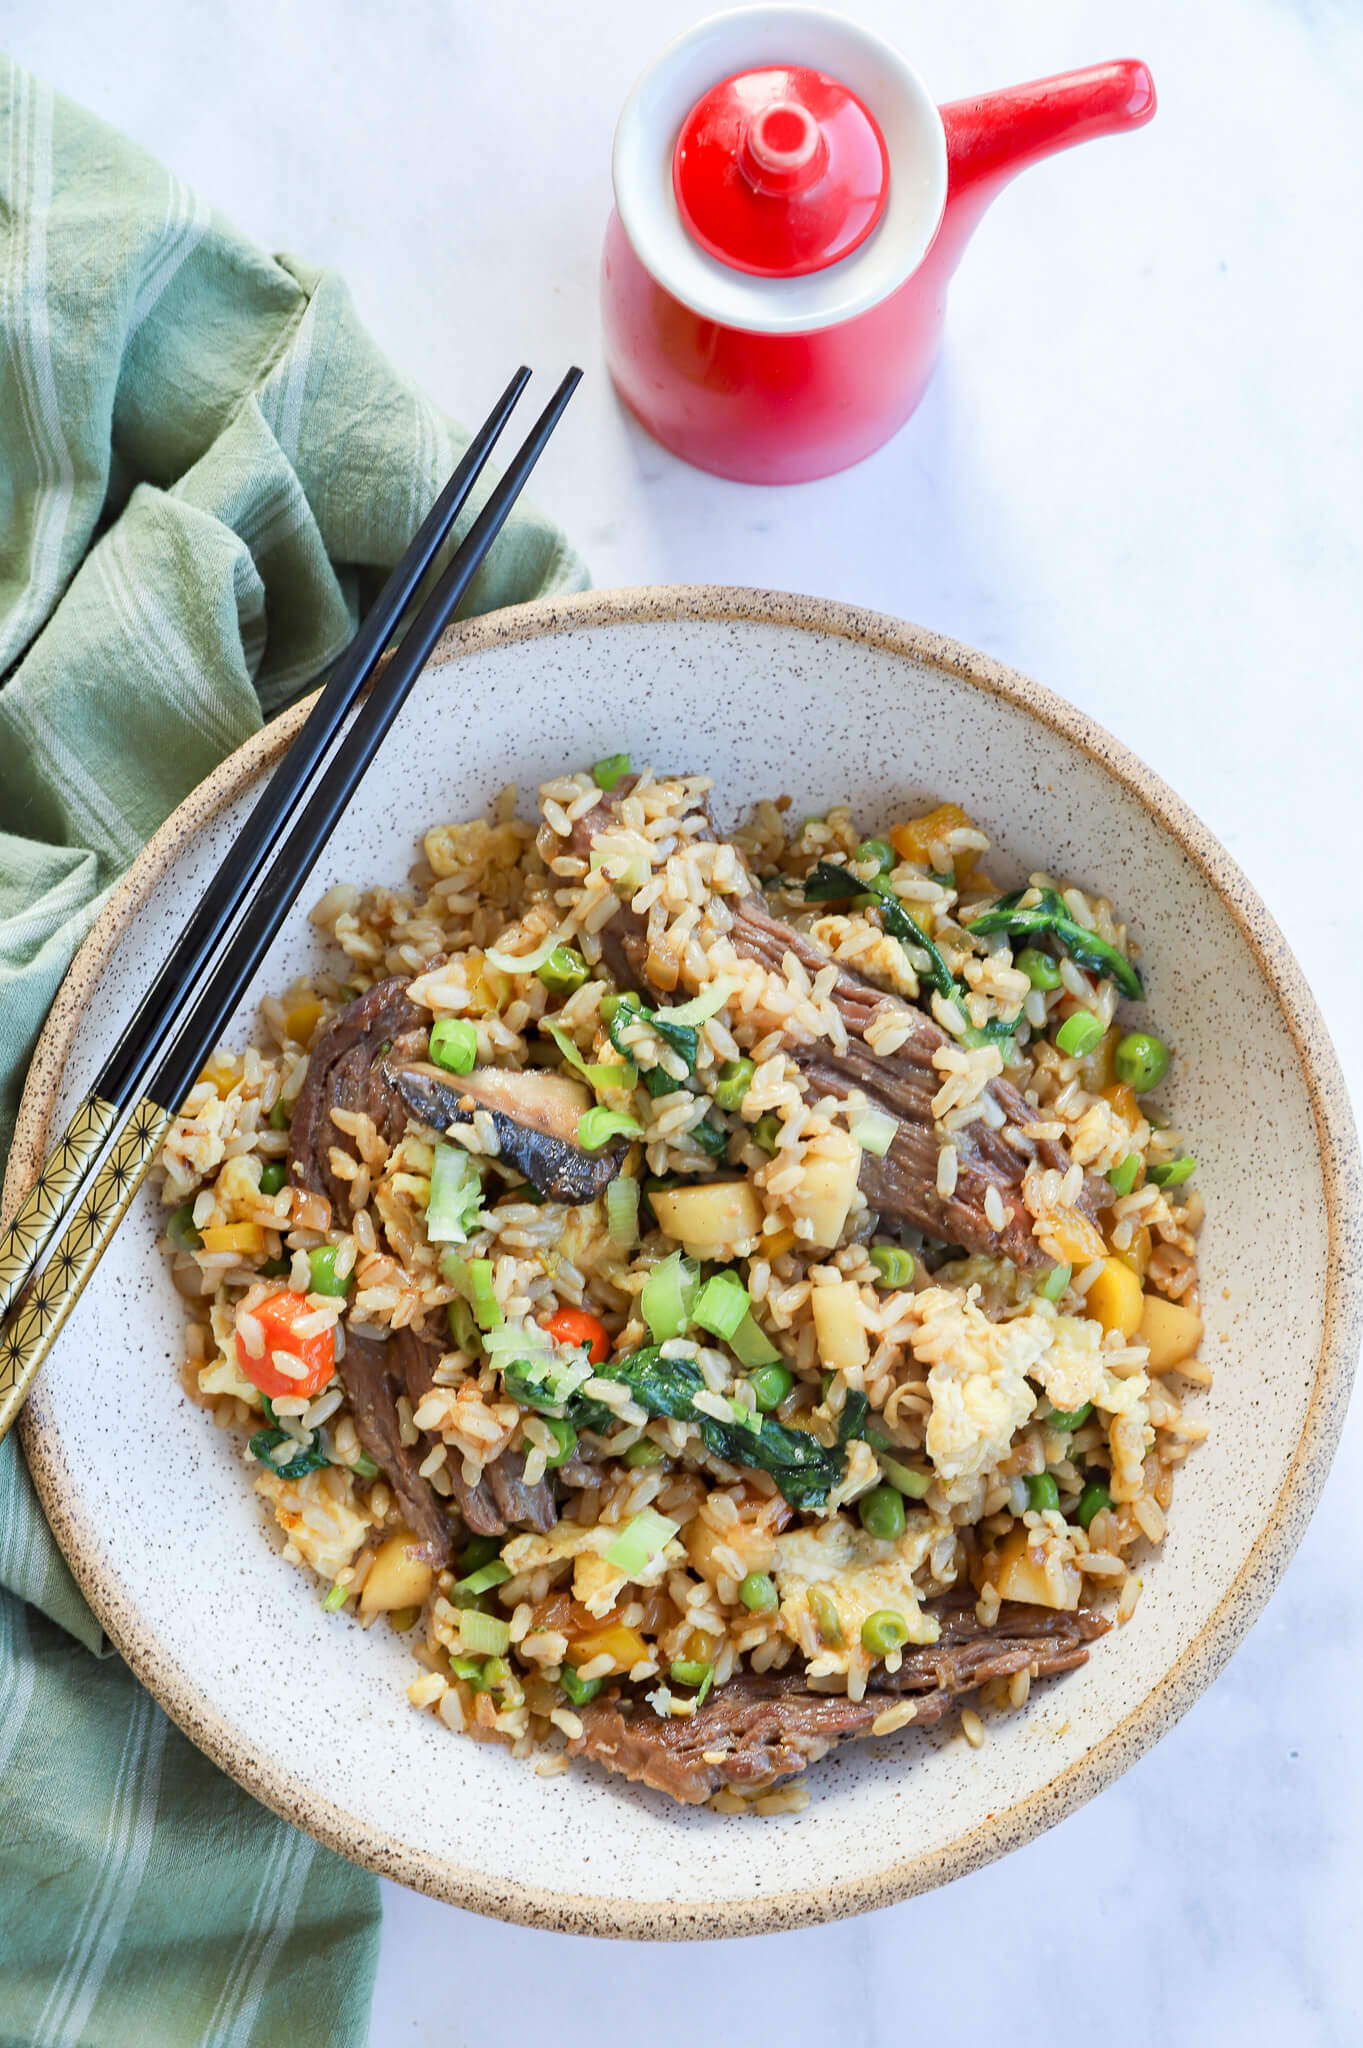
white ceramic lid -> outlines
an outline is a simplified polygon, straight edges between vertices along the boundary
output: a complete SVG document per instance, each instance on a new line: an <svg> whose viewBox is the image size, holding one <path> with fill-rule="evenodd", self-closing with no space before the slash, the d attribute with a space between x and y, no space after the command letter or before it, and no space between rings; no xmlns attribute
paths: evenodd
<svg viewBox="0 0 1363 2048"><path fill-rule="evenodd" d="M920 264L936 233L947 198L946 140L939 112L918 75L888 44L842 16L812 8L764 4L709 18L669 45L636 83L620 115L613 152L613 178L617 210L635 252L663 288L702 316L727 326L774 334L813 332L865 312L899 287ZM721 80L750 69L775 65L811 67L841 81L864 103L882 132L889 159L889 197L875 230L848 257L807 275L766 279L732 267L699 247L682 221L673 187L673 153L683 124L698 100Z"/></svg>

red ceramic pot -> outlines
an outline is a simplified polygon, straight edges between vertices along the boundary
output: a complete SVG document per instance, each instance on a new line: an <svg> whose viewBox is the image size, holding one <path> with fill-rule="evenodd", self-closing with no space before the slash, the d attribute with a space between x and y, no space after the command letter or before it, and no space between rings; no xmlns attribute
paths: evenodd
<svg viewBox="0 0 1363 2048"><path fill-rule="evenodd" d="M869 455L903 424L919 402L937 357L948 283L973 228L995 193L1022 167L1075 143L1143 124L1155 113L1154 85L1144 64L1120 60L936 108L917 75L889 46L839 15L772 5L714 17L672 44L638 82L620 117L613 162L616 205L607 229L601 289L608 369L624 401L659 442L698 467L745 482L796 482L832 473Z"/></svg>

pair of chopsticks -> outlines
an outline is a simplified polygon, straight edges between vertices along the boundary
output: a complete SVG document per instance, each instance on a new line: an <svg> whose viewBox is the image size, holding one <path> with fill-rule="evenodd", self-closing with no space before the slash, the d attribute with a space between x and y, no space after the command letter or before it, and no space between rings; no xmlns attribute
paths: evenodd
<svg viewBox="0 0 1363 2048"><path fill-rule="evenodd" d="M376 678L380 658L470 495L531 374L522 366L483 423L323 690L149 989L0 1242L0 1438L7 1432L41 1363L157 1156L161 1142L448 622L513 507L579 381L581 370L570 369ZM373 686L328 761L323 760L367 687Z"/></svg>

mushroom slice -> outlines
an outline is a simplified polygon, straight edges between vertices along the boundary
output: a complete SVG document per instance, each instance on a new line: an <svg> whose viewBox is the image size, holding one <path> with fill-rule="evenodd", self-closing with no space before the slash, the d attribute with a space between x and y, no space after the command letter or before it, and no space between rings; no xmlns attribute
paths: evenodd
<svg viewBox="0 0 1363 2048"><path fill-rule="evenodd" d="M627 1147L618 1139L599 1151L587 1151L576 1143L579 1119L594 1099L583 1085L562 1075L535 1070L481 1068L457 1077L423 1061L391 1065L388 1075L410 1113L438 1131L471 1120L479 1108L491 1114L502 1157L549 1199L571 1204L592 1201L619 1172Z"/></svg>

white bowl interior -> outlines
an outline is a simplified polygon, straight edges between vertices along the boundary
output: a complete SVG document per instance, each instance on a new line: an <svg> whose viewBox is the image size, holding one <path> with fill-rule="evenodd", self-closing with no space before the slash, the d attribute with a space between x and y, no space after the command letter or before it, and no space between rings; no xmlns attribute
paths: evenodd
<svg viewBox="0 0 1363 2048"><path fill-rule="evenodd" d="M921 797L957 797L997 840L990 872L1013 879L1040 865L1112 893L1139 935L1151 995L1147 1014L1177 1047L1172 1106L1198 1157L1207 1210L1204 1299L1215 1388L1190 1403L1213 1427L1178 1482L1167 1543L1150 1565L1134 1620L1098 1646L1087 1670L1035 1692L1026 1713L994 1721L981 1751L945 1733L857 1746L811 1771L807 1812L764 1823L688 1810L584 1768L547 1780L504 1752L453 1736L403 1698L415 1667L398 1639L322 1613L313 1581L273 1555L245 1465L179 1387L180 1307L154 1243L158 1207L145 1189L38 1383L30 1414L67 1512L67 1534L103 1607L139 1617L162 1690L199 1727L227 1724L247 1775L324 1801L396 1854L461 1866L472 1882L448 1880L473 1905L540 1916L549 1898L656 1906L658 1930L685 1911L801 1891L817 1915L900 1859L942 1848L1048 1786L1132 1714L1202 1630L1239 1573L1287 1475L1308 1404L1321 1338L1327 1230L1315 1131L1299 1058L1272 994L1235 922L1189 857L1095 759L1010 703L917 659L791 625L719 620L621 622L487 647L425 674L304 896L309 904L334 880L401 881L426 825L477 813L508 780L531 795L540 778L624 748L639 763L712 772L721 822L762 794L791 793L798 816L848 798L869 830ZM128 928L85 1016L56 1110L62 1122L247 811L254 787L191 842ZM279 988L323 955L300 907L275 944L260 988ZM251 1007L233 1025L235 1044L251 1031ZM1277 1288L1262 1285L1270 1247Z"/></svg>

